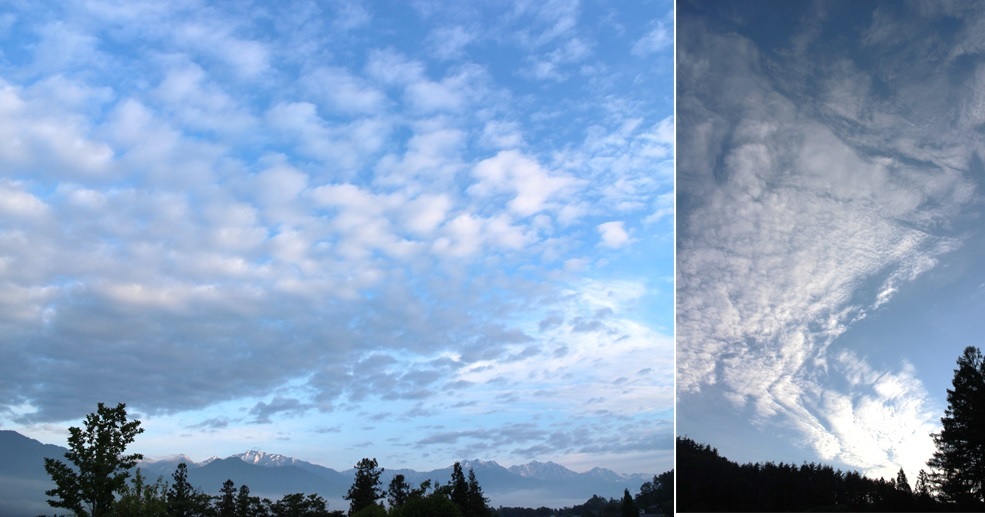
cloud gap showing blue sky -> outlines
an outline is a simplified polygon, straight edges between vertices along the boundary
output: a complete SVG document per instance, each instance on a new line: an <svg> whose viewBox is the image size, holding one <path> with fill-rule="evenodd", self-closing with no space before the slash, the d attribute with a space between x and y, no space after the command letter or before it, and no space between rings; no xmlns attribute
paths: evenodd
<svg viewBox="0 0 985 517"><path fill-rule="evenodd" d="M983 67L980 32L985 16L981 7L953 2L720 2L681 2L678 6L678 198L677 289L678 433L716 445L724 455L743 461L821 461L876 477L893 475L902 467L913 480L934 449L929 435L938 428L955 361L965 346L981 344L982 271L976 263L983 245L981 229L982 132L985 122L979 78Z"/></svg>
<svg viewBox="0 0 985 517"><path fill-rule="evenodd" d="M146 424L136 447L149 456L184 452L196 459L258 447L340 469L373 455L386 467L437 468L468 456L511 463L551 459L577 470L599 465L621 472L660 472L671 467L673 387L673 15L670 1L613 6L603 2L134 2L92 1L53 5L18 1L0 10L0 425L55 443L99 401L124 401Z"/></svg>

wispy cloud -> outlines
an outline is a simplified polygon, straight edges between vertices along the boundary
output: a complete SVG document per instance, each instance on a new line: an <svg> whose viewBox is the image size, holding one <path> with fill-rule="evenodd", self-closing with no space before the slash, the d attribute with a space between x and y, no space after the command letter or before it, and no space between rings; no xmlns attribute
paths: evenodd
<svg viewBox="0 0 985 517"><path fill-rule="evenodd" d="M682 216L678 244L678 387L697 402L701 392L720 393L737 409L750 410L756 425L792 428L825 460L833 459L876 475L890 475L902 465L915 474L932 450L929 434L934 428L933 403L905 359L884 371L876 371L865 358L840 348L837 339L855 322L892 299L896 289L934 267L943 255L960 247L962 239L947 228L976 197L976 183L963 173L979 145L963 135L963 124L906 124L898 117L909 96L880 97L869 85L880 78L881 69L863 71L834 55L768 53L746 36L713 32L694 14L685 17L678 52L680 86L678 213ZM803 94L804 69L826 70L818 94ZM900 89L931 87L922 80L912 80Z"/></svg>

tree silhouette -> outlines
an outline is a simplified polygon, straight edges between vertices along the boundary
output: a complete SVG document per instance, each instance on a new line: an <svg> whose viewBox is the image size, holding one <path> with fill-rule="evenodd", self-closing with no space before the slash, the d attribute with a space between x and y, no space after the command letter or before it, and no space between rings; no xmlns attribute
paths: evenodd
<svg viewBox="0 0 985 517"><path fill-rule="evenodd" d="M409 498L411 489L403 474L397 474L392 478L387 491L387 498L389 506L391 510L401 507L407 500Z"/></svg>
<svg viewBox="0 0 985 517"><path fill-rule="evenodd" d="M856 472L844 473L829 466L813 463L805 463L799 466L784 463L746 464L740 465L719 455L715 448L697 443L690 439L678 437L675 451L678 483L674 504L680 512L754 512L758 513L781 512L903 512L914 511L935 512L946 508L930 498L918 498L910 488L904 474L893 479L869 479Z"/></svg>
<svg viewBox="0 0 985 517"><path fill-rule="evenodd" d="M967 347L957 362L958 368L954 370L953 389L947 389L948 406L942 419L942 430L932 435L936 449L928 464L933 470L931 478L940 496L944 501L954 503L963 509L980 509L985 501L983 486L985 479L985 368L981 351L975 347Z"/></svg>
<svg viewBox="0 0 985 517"><path fill-rule="evenodd" d="M128 421L125 404L119 403L114 409L98 402L97 411L88 415L84 421L85 429L70 426L69 451L64 454L65 458L74 465L74 469L62 461L49 458L44 458L44 468L57 487L46 491L46 495L55 499L48 499L49 506L71 510L77 515L98 516L109 515L115 501L115 494L124 489L129 472L143 456L139 454L124 454L127 446L133 442L136 435L143 431L138 420Z"/></svg>
<svg viewBox="0 0 985 517"><path fill-rule="evenodd" d="M468 494L469 490L468 483L466 479L460 462L455 462L453 466L453 470L451 478L451 492L450 494L452 502L464 513L468 507Z"/></svg>
<svg viewBox="0 0 985 517"><path fill-rule="evenodd" d="M293 517L324 516L333 515L327 510L328 504L324 499L316 494L310 494L306 496L302 493L293 493L284 496L281 500L271 505L271 513L276 516Z"/></svg>
<svg viewBox="0 0 985 517"><path fill-rule="evenodd" d="M234 483L231 479L227 479L223 484L219 496L216 500L215 509L219 517L236 517L236 501L237 491Z"/></svg>
<svg viewBox="0 0 985 517"><path fill-rule="evenodd" d="M161 476L154 484L148 484L138 467L130 485L124 486L120 493L120 497L113 506L113 515L121 516L164 517L168 516L166 498L167 484Z"/></svg>
<svg viewBox="0 0 985 517"><path fill-rule="evenodd" d="M200 493L192 487L187 477L187 465L183 462L178 464L175 471L172 475L173 481L167 495L168 511L170 515L178 517L191 517L208 512L210 497L206 494Z"/></svg>
<svg viewBox="0 0 985 517"><path fill-rule="evenodd" d="M344 498L350 502L350 516L369 506L376 505L378 500L382 499L384 495L380 489L381 484L380 477L384 470L378 467L376 459L363 458L355 465L356 471L353 484Z"/></svg>
<svg viewBox="0 0 985 517"><path fill-rule="evenodd" d="M624 489L624 495L622 500L622 504L621 511L623 517L636 517L640 514L628 489Z"/></svg>
<svg viewBox="0 0 985 517"><path fill-rule="evenodd" d="M467 503L466 510L462 513L471 517L485 517L491 514L488 504L488 500L484 495L472 468L469 471L467 484L468 488L467 495Z"/></svg>
<svg viewBox="0 0 985 517"><path fill-rule="evenodd" d="M912 490L909 484L904 469L900 468L895 481L895 485L897 489L907 494L912 494Z"/></svg>

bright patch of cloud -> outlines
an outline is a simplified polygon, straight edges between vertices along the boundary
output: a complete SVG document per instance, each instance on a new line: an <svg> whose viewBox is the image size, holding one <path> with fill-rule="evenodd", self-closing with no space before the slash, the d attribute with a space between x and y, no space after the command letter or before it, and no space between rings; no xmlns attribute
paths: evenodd
<svg viewBox="0 0 985 517"><path fill-rule="evenodd" d="M602 238L602 245L611 248L619 248L629 243L631 239L624 227L624 221L610 221L596 226Z"/></svg>
<svg viewBox="0 0 985 517"><path fill-rule="evenodd" d="M489 196L503 191L515 194L508 204L512 212L524 217L532 215L546 208L549 200L574 184L574 180L567 175L548 172L535 160L513 150L499 152L496 156L484 160L477 164L473 171L479 182L469 188L469 192L480 197Z"/></svg>

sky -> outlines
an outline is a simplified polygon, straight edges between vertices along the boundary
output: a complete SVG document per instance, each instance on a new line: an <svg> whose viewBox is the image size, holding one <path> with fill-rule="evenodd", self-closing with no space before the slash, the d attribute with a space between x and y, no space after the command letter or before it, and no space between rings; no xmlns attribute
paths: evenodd
<svg viewBox="0 0 985 517"><path fill-rule="evenodd" d="M434 469L469 457L509 465L552 460L580 472L598 466L624 473L659 473L671 468L673 441L674 216L673 5L668 0L621 3L598 1L175 2L90 0L78 2L4 2L0 9L0 427L59 445L99 402L124 404L145 429L130 449L152 459L182 453L197 461L256 449L291 456L341 470L372 456L385 468Z"/></svg>
<svg viewBox="0 0 985 517"><path fill-rule="evenodd" d="M911 482L935 450L929 435L939 429L956 362L965 346L984 346L985 271L979 261L985 250L982 222L985 139L985 53L985 11L980 4L955 2L681 2L677 5L677 433L716 447L720 454L738 462L821 462L887 480L903 468Z"/></svg>

